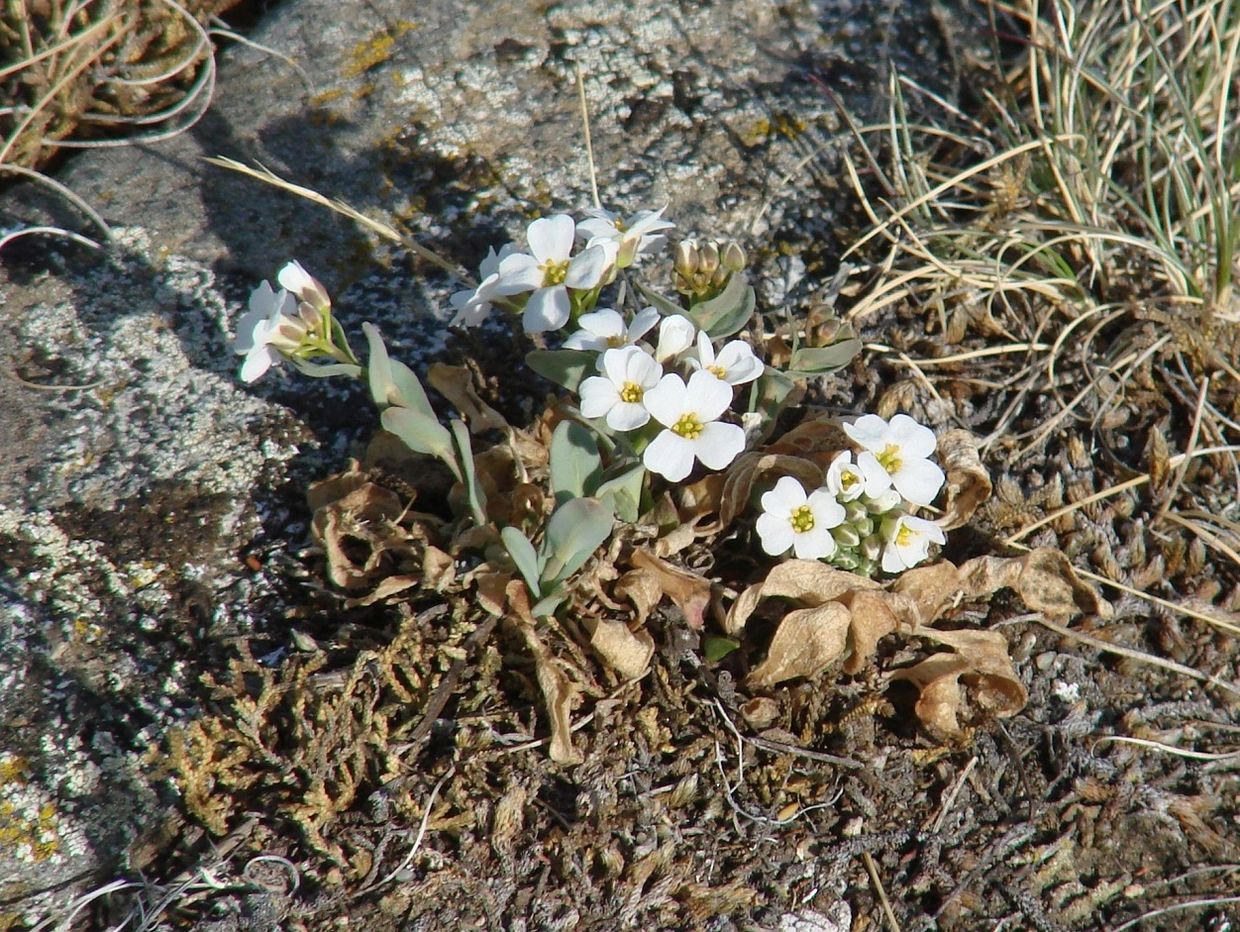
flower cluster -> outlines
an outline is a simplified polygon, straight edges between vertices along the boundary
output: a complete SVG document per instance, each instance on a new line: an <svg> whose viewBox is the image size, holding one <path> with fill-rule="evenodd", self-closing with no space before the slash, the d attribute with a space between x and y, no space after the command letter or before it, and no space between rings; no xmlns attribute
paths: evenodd
<svg viewBox="0 0 1240 932"><path fill-rule="evenodd" d="M910 509L931 503L946 479L940 467L930 460L937 444L933 432L906 415L898 414L889 422L875 415L865 415L843 429L859 449L855 463L851 451L842 452L830 465L822 487L808 493L797 479L786 475L760 498L763 511L755 524L764 550L773 557L792 550L798 559L825 559L840 567L869 575L878 568L895 575L925 560L931 543L944 544L944 533L938 525L910 513Z"/></svg>
<svg viewBox="0 0 1240 932"><path fill-rule="evenodd" d="M451 324L473 327L487 318L495 306L520 314L527 334L558 330L595 305L600 289L614 279L617 271L632 266L639 256L661 246L665 239L661 232L675 225L661 219L662 211L641 211L626 220L604 209L587 211L587 219L577 223L566 213L538 219L529 224L526 234L528 251L523 251L515 244L507 244L497 253L492 248L480 266L478 287L459 291L450 298L456 313ZM580 239L584 248L573 249Z"/></svg>
<svg viewBox="0 0 1240 932"><path fill-rule="evenodd" d="M727 467L745 447L745 432L740 426L720 420L733 402L734 387L757 379L765 368L746 342L732 339L717 351L709 336L685 316L674 314L661 318L654 307L640 310L627 325L619 313L609 308L581 317L581 329L567 338L565 347L600 351L595 365L600 374L584 378L579 387L581 414L589 419L601 419L612 432L632 435L634 449L642 448L642 462L648 470L674 482L688 477L696 461L715 471ZM656 346L640 341L658 323Z"/></svg>
<svg viewBox="0 0 1240 932"><path fill-rule="evenodd" d="M241 370L241 379L248 383L254 382L273 365L285 359L300 363L316 357L328 357L340 364L353 365L357 363L332 315L330 300L323 286L296 261L291 261L278 272L277 280L281 287L277 293L266 280L251 294L247 313L239 320L234 350L245 357Z"/></svg>

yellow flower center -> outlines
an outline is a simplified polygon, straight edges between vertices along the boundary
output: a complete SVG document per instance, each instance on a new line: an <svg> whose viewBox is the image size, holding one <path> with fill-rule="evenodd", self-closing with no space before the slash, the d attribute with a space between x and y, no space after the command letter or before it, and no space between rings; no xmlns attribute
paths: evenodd
<svg viewBox="0 0 1240 932"><path fill-rule="evenodd" d="M815 524L814 514L807 504L795 508L790 514L789 521L795 532L800 533L804 533L812 530Z"/></svg>
<svg viewBox="0 0 1240 932"><path fill-rule="evenodd" d="M876 458L880 464L889 474L893 474L899 471L902 466L902 461L900 457L900 449L898 445L894 444L888 444L881 453L877 454Z"/></svg>
<svg viewBox="0 0 1240 932"><path fill-rule="evenodd" d="M618 217L613 223L614 227L618 232L623 233L627 232L627 226L623 220Z"/></svg>
<svg viewBox="0 0 1240 932"><path fill-rule="evenodd" d="M703 429L702 423L694 413L690 412L683 415L670 429L676 434L684 438L691 440L696 440L700 435Z"/></svg>
<svg viewBox="0 0 1240 932"><path fill-rule="evenodd" d="M895 544L899 547L906 547L910 545L916 536L913 530L908 525L901 525L898 529L895 535Z"/></svg>
<svg viewBox="0 0 1240 932"><path fill-rule="evenodd" d="M569 266L569 260L559 261L548 259L538 267L543 273L543 287L549 287L562 284L566 277Z"/></svg>
<svg viewBox="0 0 1240 932"><path fill-rule="evenodd" d="M726 368L717 364L706 366L706 370L722 380L725 380L727 372Z"/></svg>
<svg viewBox="0 0 1240 932"><path fill-rule="evenodd" d="M848 491L859 481L857 475L850 471L842 471L840 475L840 483L842 491Z"/></svg>
<svg viewBox="0 0 1240 932"><path fill-rule="evenodd" d="M631 381L625 382L619 393L620 400L626 403L639 403L642 399L644 392L641 386Z"/></svg>
<svg viewBox="0 0 1240 932"><path fill-rule="evenodd" d="M607 346L610 348L619 348L625 345L625 335L621 334L622 335L614 335L607 337L605 341Z"/></svg>

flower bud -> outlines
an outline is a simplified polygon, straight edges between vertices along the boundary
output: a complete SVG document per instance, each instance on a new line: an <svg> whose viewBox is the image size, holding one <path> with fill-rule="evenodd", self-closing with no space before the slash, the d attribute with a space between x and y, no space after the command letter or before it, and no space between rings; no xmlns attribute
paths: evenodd
<svg viewBox="0 0 1240 932"><path fill-rule="evenodd" d="M854 500L844 503L846 514L846 520L851 523L855 523L868 517L869 513L867 506L863 500Z"/></svg>
<svg viewBox="0 0 1240 932"><path fill-rule="evenodd" d="M899 493L894 489L888 489L876 497L867 497L863 499L869 512L873 514L883 514L890 511L900 505L902 499Z"/></svg>
<svg viewBox="0 0 1240 932"><path fill-rule="evenodd" d="M832 534L837 544L842 548L853 548L860 544L862 537L851 523L844 523L837 527L832 529Z"/></svg>
<svg viewBox="0 0 1240 932"><path fill-rule="evenodd" d="M720 264L720 255L718 246L713 242L708 242L699 247L697 269L704 278L713 277Z"/></svg>
<svg viewBox="0 0 1240 932"><path fill-rule="evenodd" d="M875 521L871 518L867 518L855 523L854 526L860 537L868 537L876 532Z"/></svg>
<svg viewBox="0 0 1240 932"><path fill-rule="evenodd" d="M743 248L735 241L727 241L720 254L720 260L724 268L732 272L740 272L745 266L747 257Z"/></svg>
<svg viewBox="0 0 1240 932"><path fill-rule="evenodd" d="M859 549L862 556L869 561L877 561L885 544L880 534L873 534L862 541Z"/></svg>
<svg viewBox="0 0 1240 932"><path fill-rule="evenodd" d="M675 248L673 262L675 271L686 279L691 278L697 270L698 260L696 246L692 241L680 241Z"/></svg>

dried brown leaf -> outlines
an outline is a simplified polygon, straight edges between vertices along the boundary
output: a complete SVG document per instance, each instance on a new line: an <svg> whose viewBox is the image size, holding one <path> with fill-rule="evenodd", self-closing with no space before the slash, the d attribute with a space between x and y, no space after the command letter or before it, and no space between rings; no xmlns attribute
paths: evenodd
<svg viewBox="0 0 1240 932"><path fill-rule="evenodd" d="M946 501L943 517L937 522L945 530L951 530L965 525L979 506L989 498L992 492L992 485L988 472L982 464L977 449L977 438L967 430L954 429L941 436L938 443L938 455L946 473Z"/></svg>
<svg viewBox="0 0 1240 932"><path fill-rule="evenodd" d="M898 629L899 619L891 604L894 600L892 594L879 590L856 589L847 595L846 604L850 612L850 621L848 631L848 652L843 664L844 673L852 674L859 672L874 654L879 640Z"/></svg>
<svg viewBox="0 0 1240 932"><path fill-rule="evenodd" d="M590 638L591 647L600 655L604 662L628 681L639 679L645 674L654 651L654 641L645 630L632 631L621 621L601 619L594 622Z"/></svg>
<svg viewBox="0 0 1240 932"><path fill-rule="evenodd" d="M911 682L920 690L915 712L930 734L940 741L959 737L965 727L988 717L1009 717L1022 709L1027 701L1027 693L1015 670L1008 652L1006 639L999 632L979 630L944 631L922 628L915 633L951 648L951 652L935 654L912 667L896 672L893 678Z"/></svg>
<svg viewBox="0 0 1240 932"><path fill-rule="evenodd" d="M503 416L479 397L474 386L472 375L469 368L436 363L430 366L427 373L428 382L453 405L465 420L471 432L476 434L492 429L501 429L509 426Z"/></svg>
<svg viewBox="0 0 1240 932"><path fill-rule="evenodd" d="M353 590L369 587L384 577L410 569L407 564L416 560L417 539L397 523L405 511L400 499L393 491L363 479L359 483L357 474L351 472L315 484L308 493L312 501L320 503L314 512L311 524L312 535L322 545L327 560L328 577L337 586ZM351 487L350 491L335 499L329 498Z"/></svg>
<svg viewBox="0 0 1240 932"><path fill-rule="evenodd" d="M827 602L815 607L796 610L785 615L774 635L765 660L751 671L745 682L750 687L768 687L796 677L815 677L842 656L847 646L851 612L839 602Z"/></svg>
<svg viewBox="0 0 1240 932"><path fill-rule="evenodd" d="M634 551L630 559L635 571L649 574L656 582L661 590L681 611L688 625L695 630L701 630L704 626L706 610L710 603L711 593L711 581L697 573L676 567L659 558L648 550L639 548Z"/></svg>
<svg viewBox="0 0 1240 932"><path fill-rule="evenodd" d="M758 731L767 730L779 717L779 703L768 697L759 696L751 699L742 704L739 709L742 717L750 727Z"/></svg>
<svg viewBox="0 0 1240 932"><path fill-rule="evenodd" d="M852 443L842 429L838 418L830 415L820 415L803 420L801 424L786 433L778 441L766 447L766 452L803 457L813 457L824 465L834 458L835 452L851 449Z"/></svg>
<svg viewBox="0 0 1240 932"><path fill-rule="evenodd" d="M420 584L422 577L415 575L393 575L381 579L370 593L364 596L346 600L345 605L350 608L370 605L383 600Z"/></svg>
<svg viewBox="0 0 1240 932"><path fill-rule="evenodd" d="M1093 587L1080 579L1063 553L1050 548L1038 548L1020 556L1011 558L981 557L968 561L960 567L960 575L972 597L986 597L1001 588L1013 588L1030 610L1043 613L1053 620L1064 620L1081 613L1110 617L1112 608Z"/></svg>
<svg viewBox="0 0 1240 932"><path fill-rule="evenodd" d="M969 592L959 569L947 560L926 566L915 567L903 573L892 582L890 591L893 596L904 597L893 601L892 606L902 622L911 627L931 625L948 610L957 606Z"/></svg>
<svg viewBox="0 0 1240 932"><path fill-rule="evenodd" d="M644 624L650 613L657 606L663 595L663 590L656 575L648 571L639 569L627 572L617 580L613 587L613 595L618 599L628 599L633 605L636 611L636 621L639 625Z"/></svg>
<svg viewBox="0 0 1240 932"><path fill-rule="evenodd" d="M786 598L804 606L814 607L838 598L851 590L882 589L878 583L850 572L831 567L818 561L793 559L783 562L772 568L765 580L746 589L731 606L724 623L725 633L732 637L742 631L748 619L762 599L773 597Z"/></svg>
<svg viewBox="0 0 1240 932"><path fill-rule="evenodd" d="M536 677L547 709L551 733L549 751L551 759L559 764L576 765L583 761L583 754L572 745L571 712L577 702L579 691L575 682L565 673L560 664L543 643L536 631L528 600L528 594L524 583L513 579L506 587L507 602L516 625L535 661Z"/></svg>

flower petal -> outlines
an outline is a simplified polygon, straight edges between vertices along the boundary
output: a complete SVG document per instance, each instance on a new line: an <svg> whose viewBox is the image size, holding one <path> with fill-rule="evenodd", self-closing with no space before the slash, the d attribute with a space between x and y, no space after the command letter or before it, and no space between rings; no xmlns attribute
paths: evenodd
<svg viewBox="0 0 1240 932"><path fill-rule="evenodd" d="M687 477L692 470L695 458L693 443L668 430L664 430L648 445L643 454L643 462L647 469L662 476L672 482L678 482Z"/></svg>
<svg viewBox="0 0 1240 932"><path fill-rule="evenodd" d="M934 432L929 428L920 424L908 415L896 414L891 420L887 435L887 442L894 443L900 447L902 455L906 457L924 459L933 454L937 446L937 442Z"/></svg>
<svg viewBox="0 0 1240 932"><path fill-rule="evenodd" d="M837 500L834 494L821 487L809 494L807 501L815 520L814 526L826 530L839 526L844 522L846 515L845 507Z"/></svg>
<svg viewBox="0 0 1240 932"><path fill-rule="evenodd" d="M499 280L496 286L497 294L507 296L537 289L543 285L544 274L537 261L534 257L524 253L514 253L503 259L499 267Z"/></svg>
<svg viewBox="0 0 1240 932"><path fill-rule="evenodd" d="M619 402L611 408L606 417L606 423L614 430L623 432L640 428L649 422L650 414L641 404L629 402Z"/></svg>
<svg viewBox="0 0 1240 932"><path fill-rule="evenodd" d="M699 370L691 374L687 387L690 409L696 412L703 421L712 421L719 417L730 405L733 399L733 391L732 387L709 372Z"/></svg>
<svg viewBox="0 0 1240 932"><path fill-rule="evenodd" d="M523 326L526 333L536 333L560 329L569 320L571 305L566 288L562 284L548 288L538 288L530 297L523 314Z"/></svg>
<svg viewBox="0 0 1240 932"><path fill-rule="evenodd" d="M797 558L810 560L826 558L832 555L836 549L836 543L829 530L816 525L811 530L801 533L795 534L794 543L794 552Z"/></svg>
<svg viewBox="0 0 1240 932"><path fill-rule="evenodd" d="M674 314L664 317L660 325L655 356L661 363L673 359L693 345L696 332L696 327L692 321L680 314Z"/></svg>
<svg viewBox="0 0 1240 932"><path fill-rule="evenodd" d="M713 470L721 470L730 464L745 448L745 434L743 429L736 425L719 422L712 422L703 425L702 432L693 443L694 453L703 464Z"/></svg>
<svg viewBox="0 0 1240 932"><path fill-rule="evenodd" d="M843 429L847 436L864 449L881 452L884 448L887 431L887 422L882 418L876 415L863 415L852 424L842 424Z"/></svg>
<svg viewBox="0 0 1240 932"><path fill-rule="evenodd" d="M787 516L764 513L758 517L755 526L760 538L761 546L766 553L773 556L778 556L783 554L792 546L796 535Z"/></svg>
<svg viewBox="0 0 1240 932"><path fill-rule="evenodd" d="M716 365L723 368L725 372L724 380L735 386L755 380L764 372L765 366L756 356L752 348L745 341L735 340L725 345L716 357Z"/></svg>
<svg viewBox="0 0 1240 932"><path fill-rule="evenodd" d="M931 461L924 459L910 459L904 461L902 467L892 477L892 482L901 495L911 503L919 505L928 505L935 499L945 480L945 475L942 469Z"/></svg>
<svg viewBox="0 0 1240 932"><path fill-rule="evenodd" d="M575 235L575 223L568 214L559 214L551 217L537 219L527 227L527 239L530 250L538 265L550 260L561 262L569 258Z"/></svg>
<svg viewBox="0 0 1240 932"><path fill-rule="evenodd" d="M892 484L891 477L871 451L866 451L859 454L857 458L857 466L865 479L865 494L871 497L877 497L888 490Z"/></svg>
<svg viewBox="0 0 1240 932"><path fill-rule="evenodd" d="M663 425L669 427L675 424L690 408L688 404L688 389L680 376L674 373L668 373L662 377L656 385L645 392L643 403L652 416Z"/></svg>
<svg viewBox="0 0 1240 932"><path fill-rule="evenodd" d="M802 506L807 503L807 495L801 483L795 478L791 476L784 476L779 479L774 487L762 495L760 500L762 508L765 512L778 515L786 518L793 510Z"/></svg>
<svg viewBox="0 0 1240 932"><path fill-rule="evenodd" d="M583 380L579 387L580 401L579 408L583 416L590 418L597 418L606 415L619 401L619 394L616 387L610 379L599 376L592 376Z"/></svg>
<svg viewBox="0 0 1240 932"><path fill-rule="evenodd" d="M274 352L268 345L257 346L248 353L243 363L240 374L241 379L248 384L254 382L268 370L276 359Z"/></svg>
<svg viewBox="0 0 1240 932"><path fill-rule="evenodd" d="M565 285L576 290L588 290L598 286L609 263L609 253L605 247L596 245L588 248L571 259L564 281Z"/></svg>
<svg viewBox="0 0 1240 932"><path fill-rule="evenodd" d="M658 324L661 316L657 308L653 306L649 306L640 310L634 317L627 329L626 338L628 342L635 343Z"/></svg>

